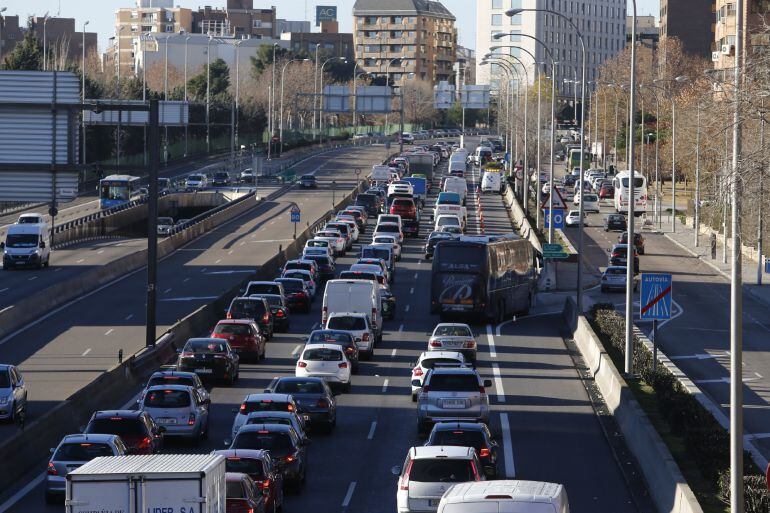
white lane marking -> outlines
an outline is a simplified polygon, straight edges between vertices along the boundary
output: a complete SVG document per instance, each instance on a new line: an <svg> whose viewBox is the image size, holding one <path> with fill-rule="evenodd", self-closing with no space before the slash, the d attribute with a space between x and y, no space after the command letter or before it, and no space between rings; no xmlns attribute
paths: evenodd
<svg viewBox="0 0 770 513"><path fill-rule="evenodd" d="M367 438L368 440L372 440L373 439L377 424L377 421L372 421L370 429L368 433Z"/></svg>
<svg viewBox="0 0 770 513"><path fill-rule="evenodd" d="M770 433L755 433L751 434L746 434L743 439L759 439L770 438ZM2 511L0 508L0 512Z"/></svg>
<svg viewBox="0 0 770 513"><path fill-rule="evenodd" d="M258 240L252 239L251 242L258 243L268 243L283 242L287 242L295 240L293 239L278 239Z"/></svg>
<svg viewBox="0 0 770 513"><path fill-rule="evenodd" d="M33 276L29 278L28 281L32 281L38 278L38 276Z"/></svg>
<svg viewBox="0 0 770 513"><path fill-rule="evenodd" d="M107 331L106 331L104 335L107 336L111 334L114 330L115 329L111 328Z"/></svg>
<svg viewBox="0 0 770 513"><path fill-rule="evenodd" d="M397 352L397 348L394 348L391 353L391 357L394 358L396 356Z"/></svg>
<svg viewBox="0 0 770 513"><path fill-rule="evenodd" d="M233 250L229 250L231 251L228 251L228 255L232 255L233 254Z"/></svg>
<svg viewBox="0 0 770 513"><path fill-rule="evenodd" d="M253 273L253 271L251 270L227 270L225 271L214 271L206 273L208 275L227 275L238 274Z"/></svg>
<svg viewBox="0 0 770 513"><path fill-rule="evenodd" d="M82 259L77 260L76 263L81 263L85 260L81 258Z"/></svg>
<svg viewBox="0 0 770 513"><path fill-rule="evenodd" d="M292 357L296 357L299 353L302 347L301 345L297 345L293 350L291 354Z"/></svg>
<svg viewBox="0 0 770 513"><path fill-rule="evenodd" d="M713 379L709 379L693 380L693 383L698 384L719 384L723 383L728 385L731 381L729 377L723 377L721 378ZM745 383L758 381L761 378L743 378L742 382Z"/></svg>
<svg viewBox="0 0 770 513"><path fill-rule="evenodd" d="M413 294L414 292L414 288L412 288L414 287L410 288L410 294Z"/></svg>
<svg viewBox="0 0 770 513"><path fill-rule="evenodd" d="M398 329L399 332L403 332L404 326L405 325L401 324Z"/></svg>
<svg viewBox="0 0 770 513"><path fill-rule="evenodd" d="M9 289L7 286L6 288L0 289L0 293L8 291Z"/></svg>
<svg viewBox="0 0 770 513"><path fill-rule="evenodd" d="M58 272L62 270L64 268L59 267L55 269L54 272Z"/></svg>
<svg viewBox="0 0 770 513"><path fill-rule="evenodd" d="M497 358L496 348L492 331L492 326L488 324L486 327L487 340L489 348L490 356L493 358ZM498 330L498 336L499 334L499 328Z"/></svg>
<svg viewBox="0 0 770 513"><path fill-rule="evenodd" d="M344 499L342 503L342 507L345 508L349 505L353 495L357 483L354 481L350 483L350 484Z"/></svg>
<svg viewBox="0 0 770 513"><path fill-rule="evenodd" d="M759 373L757 372L754 372L755 376L756 376L761 379L764 377Z"/></svg>
<svg viewBox="0 0 770 513"><path fill-rule="evenodd" d="M503 436L503 446L504 458L506 477L510 478L514 478L516 475L513 453L510 425L507 413L502 413L500 417Z"/></svg>
<svg viewBox="0 0 770 513"><path fill-rule="evenodd" d="M105 251L103 249L98 251L97 250L97 254L101 254Z"/></svg>
<svg viewBox="0 0 770 513"><path fill-rule="evenodd" d="M318 329L320 325L320 323L316 323L312 326L311 331Z"/></svg>
<svg viewBox="0 0 770 513"><path fill-rule="evenodd" d="M173 289L171 288L166 288L168 289L164 290L164 293L168 293Z"/></svg>
<svg viewBox="0 0 770 513"><path fill-rule="evenodd" d="M133 318L134 314L130 314L125 317L125 318L126 321L131 320L129 319Z"/></svg>
<svg viewBox="0 0 770 513"><path fill-rule="evenodd" d="M274 220L270 222L269 225L271 225L275 224L275 220Z"/></svg>
<svg viewBox="0 0 770 513"><path fill-rule="evenodd" d="M410 305L406 305L404 309L405 312L408 312L410 309Z"/></svg>
<svg viewBox="0 0 770 513"><path fill-rule="evenodd" d="M671 356L667 356L671 360L689 360L694 359L701 360L718 358L721 356L716 354L701 353L701 354Z"/></svg>
<svg viewBox="0 0 770 513"><path fill-rule="evenodd" d="M89 354L92 350L93 349L89 348L87 349L83 352L81 356L85 357L85 356Z"/></svg>
<svg viewBox="0 0 770 513"><path fill-rule="evenodd" d="M382 393L385 393L387 390L389 382L389 379L385 379L382 386Z"/></svg>
<svg viewBox="0 0 770 513"><path fill-rule="evenodd" d="M215 264L219 264L221 261L221 259L217 259L219 260L216 260Z"/></svg>
<svg viewBox="0 0 770 513"><path fill-rule="evenodd" d="M207 269L208 268L203 268L201 271L201 273L205 273Z"/></svg>
<svg viewBox="0 0 770 513"><path fill-rule="evenodd" d="M195 297L191 296L189 297L167 298L160 299L163 301L189 301L206 300L210 300L217 299L219 296L205 296Z"/></svg>
<svg viewBox="0 0 770 513"><path fill-rule="evenodd" d="M0 314L12 309L13 307L14 309L15 305L11 305L7 307L0 310Z"/></svg>
<svg viewBox="0 0 770 513"><path fill-rule="evenodd" d="M0 507L0 513L4 513L15 505L20 500L43 482L45 478L46 474L40 474L3 503Z"/></svg>
<svg viewBox="0 0 770 513"><path fill-rule="evenodd" d="M417 279L419 275L419 273L415 273L414 278Z"/></svg>
<svg viewBox="0 0 770 513"><path fill-rule="evenodd" d="M183 283L189 281L190 279L190 277L186 277L185 279L184 277Z"/></svg>
<svg viewBox="0 0 770 513"><path fill-rule="evenodd" d="M494 363L496 364L492 364L492 368L494 376L495 385L497 398L499 402L505 402L505 393L504 389L501 375L500 370L498 364Z"/></svg>
<svg viewBox="0 0 770 513"><path fill-rule="evenodd" d="M240 246L244 246L245 245L245 241L241 241L243 242L240 242Z"/></svg>

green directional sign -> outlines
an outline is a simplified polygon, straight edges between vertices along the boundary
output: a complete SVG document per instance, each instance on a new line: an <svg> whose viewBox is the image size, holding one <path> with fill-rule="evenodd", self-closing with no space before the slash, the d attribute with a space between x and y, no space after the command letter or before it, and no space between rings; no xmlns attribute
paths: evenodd
<svg viewBox="0 0 770 513"><path fill-rule="evenodd" d="M562 252L564 247L560 244L544 244L542 245L543 249L543 252Z"/></svg>
<svg viewBox="0 0 770 513"><path fill-rule="evenodd" d="M543 253L543 257L547 259L566 259L570 256L568 253L564 252L556 252L552 253Z"/></svg>

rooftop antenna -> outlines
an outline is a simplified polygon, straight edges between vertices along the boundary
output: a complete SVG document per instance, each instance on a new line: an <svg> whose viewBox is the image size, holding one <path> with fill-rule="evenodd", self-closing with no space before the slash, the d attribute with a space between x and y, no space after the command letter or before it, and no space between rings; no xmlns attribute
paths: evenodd
<svg viewBox="0 0 770 513"><path fill-rule="evenodd" d="M57 13L57 17L60 17L61 5L61 0L59 0L58 3Z"/></svg>

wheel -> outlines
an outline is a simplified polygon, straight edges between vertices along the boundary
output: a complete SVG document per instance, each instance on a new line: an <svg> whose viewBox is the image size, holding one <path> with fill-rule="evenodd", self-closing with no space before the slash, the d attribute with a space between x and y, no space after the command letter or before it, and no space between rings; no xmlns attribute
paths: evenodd
<svg viewBox="0 0 770 513"><path fill-rule="evenodd" d="M350 379L344 386L343 388L346 393L350 393L351 391L352 386L352 382Z"/></svg>
<svg viewBox="0 0 770 513"><path fill-rule="evenodd" d="M412 393L411 396L412 402L417 402L417 395L416 393Z"/></svg>

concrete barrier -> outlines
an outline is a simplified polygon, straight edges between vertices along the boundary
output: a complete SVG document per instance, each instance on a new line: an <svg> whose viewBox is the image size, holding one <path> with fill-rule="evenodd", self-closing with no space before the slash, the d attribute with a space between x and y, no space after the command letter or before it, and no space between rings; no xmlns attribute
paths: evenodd
<svg viewBox="0 0 770 513"><path fill-rule="evenodd" d="M515 197L512 187L508 186L504 197L506 206L508 207L513 221L519 228L520 235L530 241L533 246L542 254L542 246L537 236L536 230L532 227L518 201Z"/></svg>
<svg viewBox="0 0 770 513"><path fill-rule="evenodd" d="M565 305L564 316L567 324L574 327L573 338L602 395L609 411L613 414L630 450L637 460L646 481L648 489L659 513L702 513L702 509L667 447L634 397L633 393L614 365L598 337L584 316L575 316L575 307L572 298L568 298Z"/></svg>

